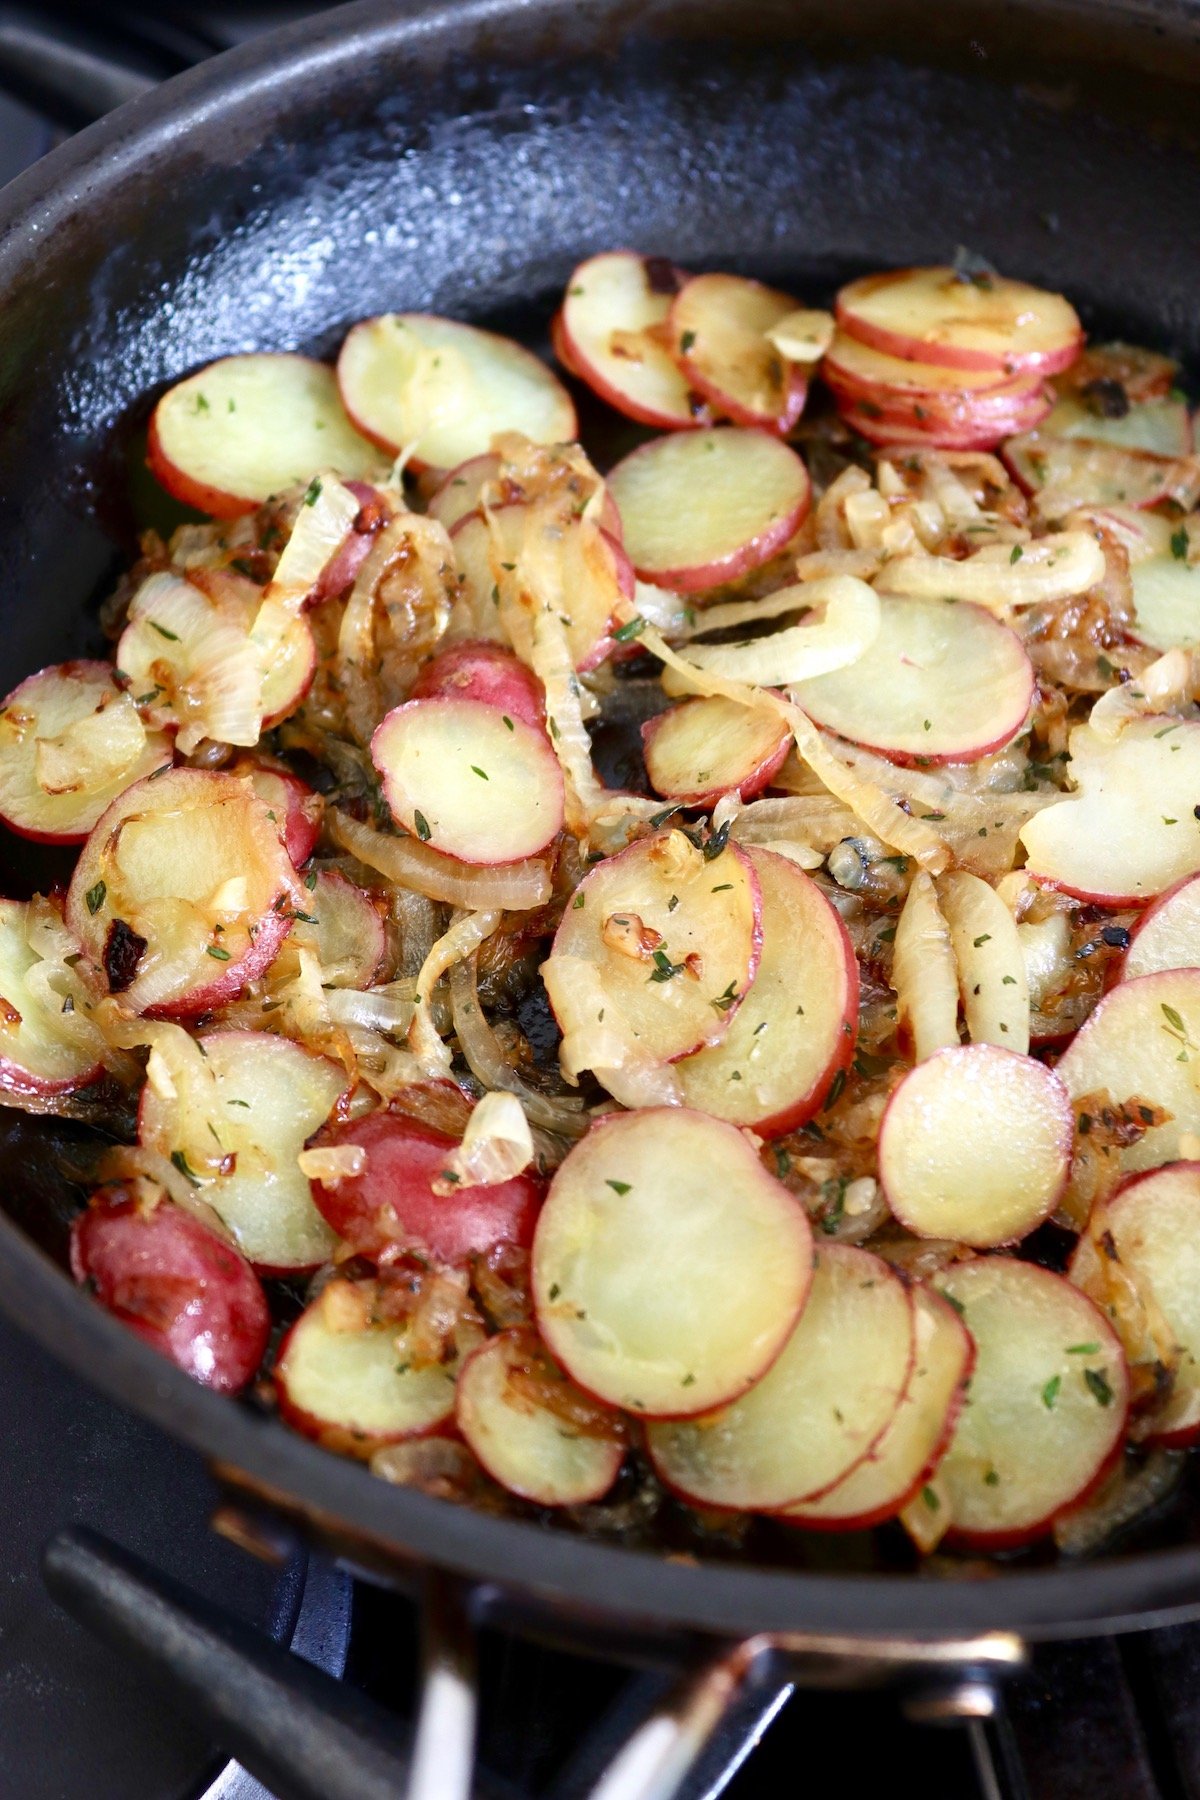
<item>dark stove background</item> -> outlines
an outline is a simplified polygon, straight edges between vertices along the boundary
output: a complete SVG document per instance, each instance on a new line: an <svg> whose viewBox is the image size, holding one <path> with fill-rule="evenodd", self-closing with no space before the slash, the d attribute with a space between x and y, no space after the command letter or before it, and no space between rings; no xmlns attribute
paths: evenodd
<svg viewBox="0 0 1200 1800"><path fill-rule="evenodd" d="M0 1800L264 1800L263 1792L49 1602L37 1572L40 1547L61 1524L86 1521L332 1671L403 1715L415 1690L417 1620L409 1604L297 1558L281 1572L268 1569L214 1534L207 1525L218 1496L201 1462L148 1424L103 1400L0 1324L0 1413L5 1420L0 1480ZM788 1701L764 1739L734 1769L746 1747L727 1739L689 1795L768 1800L817 1783L853 1800L888 1786L940 1800L1200 1800L1200 1631L1199 1627L1040 1651L995 1726L939 1729L909 1724L889 1699L800 1694ZM223 4L153 6L0 6L0 47L24 60L0 94L0 183L9 179L51 147L86 111L52 96L43 72L66 44L80 69L83 94L111 56L115 98L130 65L141 79L163 77L189 61L319 7L281 0ZM517 1796L540 1796L585 1740L650 1693L654 1679L492 1634L483 1641L483 1764Z"/></svg>

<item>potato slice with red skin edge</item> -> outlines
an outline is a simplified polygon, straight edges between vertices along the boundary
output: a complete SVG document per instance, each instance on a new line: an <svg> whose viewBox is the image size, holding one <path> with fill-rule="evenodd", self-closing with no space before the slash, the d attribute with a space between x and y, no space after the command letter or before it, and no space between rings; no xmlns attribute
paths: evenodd
<svg viewBox="0 0 1200 1800"><path fill-rule="evenodd" d="M468 460L447 473L428 500L426 512L441 522L449 532L463 519L479 509L484 488L499 477L501 459L497 454L490 452ZM620 541L622 534L620 516L610 494L604 493L597 521L609 535ZM519 490L516 483L509 483L510 490L502 498L502 504L524 503L529 497Z"/></svg>
<svg viewBox="0 0 1200 1800"><path fill-rule="evenodd" d="M1200 648L1200 568L1178 558L1168 549L1166 553L1151 556L1133 563L1130 571L1136 617L1129 631L1135 641L1163 651L1176 647L1192 650Z"/></svg>
<svg viewBox="0 0 1200 1800"><path fill-rule="evenodd" d="M338 869L312 870L304 879L305 896L301 911L316 920L315 927L298 915L291 934L295 939L306 929L314 934L324 985L366 989L377 976L386 951L386 930L382 914L371 893L350 882Z"/></svg>
<svg viewBox="0 0 1200 1800"><path fill-rule="evenodd" d="M90 1204L71 1224L70 1263L76 1281L87 1286L97 1301L151 1347L201 1383L224 1393L238 1393L255 1376L265 1352L270 1328L269 1308L259 1281L240 1253L197 1219L165 1198L148 1209L130 1187L120 1185L97 1191Z"/></svg>
<svg viewBox="0 0 1200 1800"><path fill-rule="evenodd" d="M102 991L120 993L128 1009L166 1017L203 1012L232 999L267 969L287 934L298 888L296 873L265 808L248 781L221 773L180 768L134 783L106 810L83 847L67 895L65 920L84 950L86 978Z"/></svg>
<svg viewBox="0 0 1200 1800"><path fill-rule="evenodd" d="M580 884L555 936L550 956L578 956L597 966L606 995L649 1059L670 1063L721 1039L759 970L762 935L762 897L754 867L744 852L731 844L710 862L680 832L664 830L597 864Z"/></svg>
<svg viewBox="0 0 1200 1800"><path fill-rule="evenodd" d="M488 452L468 459L447 472L431 494L425 509L427 514L442 523L449 533L461 521L480 509L481 496L485 486L497 479L501 460L495 453ZM514 501L520 497L514 495L509 498Z"/></svg>
<svg viewBox="0 0 1200 1800"><path fill-rule="evenodd" d="M984 1042L944 1049L909 1071L890 1096L878 1131L879 1176L889 1205L899 1222L918 1237L953 1239L979 1249L1016 1242L1044 1222L1060 1199L1069 1175L1075 1121L1068 1092L1057 1075L1034 1059Z"/></svg>
<svg viewBox="0 0 1200 1800"><path fill-rule="evenodd" d="M1065 297L997 274L974 280L947 266L902 269L863 277L842 288L835 299L835 314L842 331L870 347L911 361L965 369L1036 370L1045 376L1067 368L1083 347L1083 330L1077 315Z"/></svg>
<svg viewBox="0 0 1200 1800"><path fill-rule="evenodd" d="M731 426L662 436L630 453L610 473L609 484L624 524L626 550L638 577L679 592L697 592L725 583L765 563L789 541L808 515L812 485L797 453L768 433Z"/></svg>
<svg viewBox="0 0 1200 1800"><path fill-rule="evenodd" d="M875 430L916 433L918 440L989 434L996 440L1037 429L1050 414L1053 403L1052 391L1040 381L1012 391L997 390L997 396L965 395L956 399L945 395L908 395L879 390L869 396L846 392L835 377L828 382L845 416L863 417Z"/></svg>
<svg viewBox="0 0 1200 1800"><path fill-rule="evenodd" d="M841 409L856 412L887 427L928 432L934 430L959 433L990 429L1002 434L1032 429L1048 416L1053 404L1052 391L1038 379L1025 377L987 393L928 392L878 387L862 392L832 371L825 378Z"/></svg>
<svg viewBox="0 0 1200 1800"><path fill-rule="evenodd" d="M24 977L39 959L27 940L28 903L0 898L0 1100L5 1095L30 1099L65 1094L90 1085L104 1074L103 1066L55 1031L56 1020L29 994Z"/></svg>
<svg viewBox="0 0 1200 1800"><path fill-rule="evenodd" d="M1178 1353L1173 1386L1166 1401L1138 1423L1138 1438L1176 1447L1192 1443L1200 1432L1200 1213L1200 1162L1181 1162L1134 1177L1095 1208L1068 1270L1072 1279L1109 1318L1118 1335L1122 1337L1120 1308L1111 1306L1113 1292L1105 1278L1105 1269L1119 1270L1122 1288L1128 1283L1168 1333ZM1128 1360L1136 1364L1141 1347L1134 1334L1124 1339Z"/></svg>
<svg viewBox="0 0 1200 1800"><path fill-rule="evenodd" d="M612 1485L624 1459L625 1445L617 1436L606 1438L583 1434L561 1416L510 1385L509 1372L536 1366L541 1347L527 1333L515 1328L491 1337L464 1360L458 1377L455 1415L459 1432L489 1475L509 1491L539 1506L580 1505L602 1499Z"/></svg>
<svg viewBox="0 0 1200 1800"><path fill-rule="evenodd" d="M406 1351L409 1326L396 1320L355 1330L331 1330L320 1297L304 1311L282 1340L273 1372L280 1415L297 1430L335 1452L366 1459L384 1445L434 1433L453 1416L456 1372L453 1364L415 1365Z"/></svg>
<svg viewBox="0 0 1200 1800"><path fill-rule="evenodd" d="M823 1495L862 1461L890 1426L908 1386L914 1357L914 1309L903 1280L883 1260L857 1247L822 1243L814 1252L812 1285L800 1317L770 1368L738 1399L701 1417L674 1422L654 1421L647 1426L647 1447L658 1477L674 1492L697 1505L772 1512Z"/></svg>
<svg viewBox="0 0 1200 1800"><path fill-rule="evenodd" d="M703 398L692 390L668 349L670 303L688 277L664 258L648 258L631 251L615 251L592 257L574 269L552 329L553 349L565 368L615 409L639 423L661 429L688 428L709 423L711 414Z"/></svg>
<svg viewBox="0 0 1200 1800"><path fill-rule="evenodd" d="M582 531L579 521L570 521L561 528L565 591L569 591L571 609L565 629L575 669L583 671L597 666L612 649L611 627L616 609L622 600L632 600L635 589L634 570L621 544L601 529L596 538ZM516 568L531 509L520 503L496 509L486 521L478 511L459 521L450 534L457 566L464 579L463 600L472 623L472 635L483 639L500 631L498 608L492 597L502 577Z"/></svg>
<svg viewBox="0 0 1200 1800"><path fill-rule="evenodd" d="M409 701L392 710L377 727L371 742L371 758L381 777L385 797L396 821L439 853L473 865L513 864L538 854L557 836L563 825L565 793L561 767L545 732L523 720L502 714L494 705L477 699L441 697Z"/></svg>
<svg viewBox="0 0 1200 1800"><path fill-rule="evenodd" d="M735 1127L686 1108L652 1107L604 1117L572 1148L554 1177L534 1235L531 1271L537 1326L550 1352L587 1394L649 1418L685 1418L736 1399L768 1370L791 1333L809 1290L813 1254L811 1228L802 1206L764 1167L751 1144Z"/></svg>
<svg viewBox="0 0 1200 1800"><path fill-rule="evenodd" d="M952 1306L931 1287L918 1282L911 1290L915 1329L915 1355L909 1383L896 1414L870 1453L851 1472L821 1497L784 1510L779 1516L808 1530L866 1530L896 1515L921 1492L951 1440L967 1392L975 1360L974 1342Z"/></svg>
<svg viewBox="0 0 1200 1800"><path fill-rule="evenodd" d="M922 362L876 350L839 330L821 363L821 374L829 385L849 400L862 399L881 403L903 401L951 402L985 400L989 406L1004 408L1039 391L1044 378L1040 372L1012 374L1000 367L972 369Z"/></svg>
<svg viewBox="0 0 1200 1800"><path fill-rule="evenodd" d="M1099 414L1073 394L1059 399L1044 425L1047 434L1062 438L1088 440L1171 458L1191 455L1194 447L1192 421L1185 402L1164 398L1133 405L1122 415L1110 418Z"/></svg>
<svg viewBox="0 0 1200 1800"><path fill-rule="evenodd" d="M322 1126L348 1083L344 1070L325 1058L314 1056L289 1039L262 1031L211 1032L200 1038L208 1082L169 1098L148 1082L142 1089L138 1112L138 1141L168 1158L182 1156L199 1197L212 1207L248 1261L261 1273L283 1275L314 1269L331 1256L337 1240L313 1201L309 1182L295 1162L308 1137Z"/></svg>
<svg viewBox="0 0 1200 1800"><path fill-rule="evenodd" d="M641 729L644 759L651 786L661 795L694 806L707 806L725 793L736 792L746 801L764 790L785 761L793 739L785 724L776 718L717 696L690 699L645 722Z"/></svg>
<svg viewBox="0 0 1200 1800"><path fill-rule="evenodd" d="M41 843L82 843L102 813L126 786L172 761L171 740L163 733L142 731L141 746L137 746L138 730L122 730L112 749L115 758L126 737L134 754L97 787L50 793L37 781L38 742L56 741L121 701L122 693L110 664L82 659L48 667L24 679L0 706L0 819L19 836ZM94 753L102 757L103 744Z"/></svg>
<svg viewBox="0 0 1200 1800"><path fill-rule="evenodd" d="M227 569L202 569L185 579L169 573L156 575L144 582L131 602L126 626L117 647L117 662L150 723L165 729L181 730L181 747L190 751L204 736L245 746L256 743L262 731L281 721L301 703L314 678L318 658L309 623L278 600L264 599L262 591L245 577Z"/></svg>
<svg viewBox="0 0 1200 1800"><path fill-rule="evenodd" d="M851 942L841 919L813 881L787 858L755 847L745 851L758 879L762 896L762 957L751 988L720 1042L675 1065L685 1103L771 1139L801 1126L817 1112L838 1072L853 1060L857 1031L859 971Z"/></svg>
<svg viewBox="0 0 1200 1800"><path fill-rule="evenodd" d="M938 1485L950 1510L952 1539L982 1549L1014 1548L1046 1532L1059 1514L1081 1502L1107 1470L1124 1434L1128 1402L1128 1373L1120 1343L1098 1308L1067 1280L1040 1267L1001 1255L958 1262L941 1271L931 1284L957 1306L978 1350L968 1403L960 1414L954 1437L938 1468Z"/></svg>
<svg viewBox="0 0 1200 1800"><path fill-rule="evenodd" d="M248 637L255 603L246 604L245 578L214 584L211 598L204 585L165 570L142 582L130 600L125 628L117 645L117 664L129 681L132 695L154 727L179 732L179 747L189 753L205 738L247 746L257 742L263 726L262 673L257 654Z"/></svg>
<svg viewBox="0 0 1200 1800"><path fill-rule="evenodd" d="M360 510L351 530L325 568L305 605L310 607L344 595L352 585L373 544L374 539L395 503L393 497L370 484L349 480L344 484L360 503Z"/></svg>
<svg viewBox="0 0 1200 1800"><path fill-rule="evenodd" d="M322 1143L363 1146L368 1157L362 1174L331 1185L314 1184L314 1201L333 1230L359 1253L374 1258L408 1248L426 1251L441 1263L457 1263L500 1242L530 1245L545 1185L530 1171L493 1186L459 1188L448 1198L434 1195L431 1184L442 1172L457 1140L402 1113L380 1110L329 1130Z"/></svg>
<svg viewBox="0 0 1200 1800"><path fill-rule="evenodd" d="M1106 1092L1117 1105L1129 1100L1164 1109L1170 1117L1160 1124L1149 1126L1140 1140L1115 1152L1122 1169L1130 1173L1179 1159L1183 1134L1200 1132L1200 1097L1193 1078L1200 1058L1200 969L1188 967L1122 981L1105 995L1074 1037L1055 1068L1077 1105L1088 1095Z"/></svg>
<svg viewBox="0 0 1200 1800"><path fill-rule="evenodd" d="M884 416L883 409L864 402L840 408L843 422L868 442L882 448L925 445L948 450L971 451L994 449L1013 433L1033 430L1040 417L1016 416L1006 420L985 420L977 424L960 427L939 426L930 418L919 422L914 411L910 422L896 413L890 420Z"/></svg>
<svg viewBox="0 0 1200 1800"><path fill-rule="evenodd" d="M1118 966L1117 980L1126 981L1169 970L1200 966L1200 874L1186 877L1163 894L1144 912L1133 928L1131 940Z"/></svg>
<svg viewBox="0 0 1200 1800"><path fill-rule="evenodd" d="M668 326L680 368L692 388L735 424L766 429L782 435L793 427L803 411L808 389L808 368L787 361L765 334L799 308L791 297L756 281L734 275L714 273L690 277L671 303Z"/></svg>
<svg viewBox="0 0 1200 1800"><path fill-rule="evenodd" d="M979 605L880 595L880 632L865 652L850 667L794 684L794 698L817 724L898 762L945 763L973 761L1005 746L1024 728L1035 693L1034 671L1019 636Z"/></svg>
<svg viewBox="0 0 1200 1800"><path fill-rule="evenodd" d="M1112 445L1054 437L1035 428L1008 439L1000 453L1014 478L1026 494L1037 495L1046 490L1063 497L1059 515L1080 506L1128 505L1142 510L1177 493L1188 494L1190 470L1186 463Z"/></svg>
<svg viewBox="0 0 1200 1800"><path fill-rule="evenodd" d="M411 694L411 699L459 697L491 705L505 715L539 729L545 729L545 697L541 682L516 655L497 643L464 641L441 650L422 668Z"/></svg>
<svg viewBox="0 0 1200 1800"><path fill-rule="evenodd" d="M220 359L170 388L157 403L148 428L148 462L157 479L174 497L214 517L235 517L252 511L268 499L332 466L342 476L370 479L384 470L378 450L356 430L343 407L332 369L308 357L287 353L253 353Z"/></svg>
<svg viewBox="0 0 1200 1800"><path fill-rule="evenodd" d="M571 347L563 323L561 306L553 315L550 322L549 333L551 348L554 356L567 373L575 379L586 383L586 378L572 356Z"/></svg>
<svg viewBox="0 0 1200 1800"><path fill-rule="evenodd" d="M324 807L323 799L309 785L287 768L256 757L242 757L226 767L225 772L239 778L247 778L268 811L293 865L299 868L312 854L319 840Z"/></svg>
<svg viewBox="0 0 1200 1800"><path fill-rule="evenodd" d="M362 435L394 456L410 448L409 466L416 471L431 468L451 469L488 451L496 433L518 430L537 444L572 442L578 434L574 404L556 377L536 356L512 339L454 320L424 313L386 314L359 322L347 335L337 361L337 379L346 413Z"/></svg>
<svg viewBox="0 0 1200 1800"><path fill-rule="evenodd" d="M1200 723L1151 714L1131 721L1112 745L1089 744L1074 736L1068 773L1077 784L1076 792L1033 816L1020 831L1030 873L1044 883L1084 899L1115 907L1142 905L1200 867L1200 824L1193 811L1200 788Z"/></svg>

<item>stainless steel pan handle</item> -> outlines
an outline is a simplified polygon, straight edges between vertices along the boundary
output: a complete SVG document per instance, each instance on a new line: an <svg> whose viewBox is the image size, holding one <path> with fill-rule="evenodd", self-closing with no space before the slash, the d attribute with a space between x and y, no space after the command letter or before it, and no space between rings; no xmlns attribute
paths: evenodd
<svg viewBox="0 0 1200 1800"><path fill-rule="evenodd" d="M236 1622L91 1531L80 1530L55 1537L44 1555L44 1576L54 1598L105 1642L137 1662L280 1800L490 1800L499 1793L475 1774L476 1697L471 1589L440 1572L429 1575L424 1607L423 1668L415 1734L410 1738L385 1711L248 1627ZM972 1638L934 1641L816 1636L762 1637L722 1649L654 1699L620 1742L603 1746L604 1767L589 1766L586 1753L556 1786L555 1800L692 1800L718 1793L725 1779L691 1782L725 1727L738 1726L718 1761L727 1774L784 1704L793 1688L900 1688L912 1716L926 1720L980 1719L992 1713L999 1683L1025 1660L1023 1645L1009 1633L986 1633Z"/></svg>

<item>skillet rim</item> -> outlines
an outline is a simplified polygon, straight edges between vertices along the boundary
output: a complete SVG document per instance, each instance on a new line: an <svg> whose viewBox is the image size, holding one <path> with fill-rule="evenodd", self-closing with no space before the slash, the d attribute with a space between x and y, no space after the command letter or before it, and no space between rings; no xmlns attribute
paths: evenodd
<svg viewBox="0 0 1200 1800"><path fill-rule="evenodd" d="M931 1638L1007 1628L1033 1639L1139 1628L1200 1614L1200 1546L1110 1557L1097 1563L939 1580L903 1575L809 1573L716 1562L688 1565L651 1553L589 1540L530 1521L499 1518L385 1483L356 1463L324 1451L281 1423L201 1387L163 1360L71 1286L57 1266L0 1211L0 1303L13 1320L84 1379L216 1461L225 1463L404 1561L418 1559L525 1596L538 1607L648 1633L689 1631L725 1637L787 1631ZM225 111L241 112L281 80L318 81L321 70L508 20L512 0L416 0L400 9L390 0L361 1L269 33L168 81L53 150L0 194L0 306L55 228L200 125ZM1108 9L1136 22L1186 22L1188 9L1169 0L1125 0ZM525 28L573 12L571 0L536 0L517 9Z"/></svg>

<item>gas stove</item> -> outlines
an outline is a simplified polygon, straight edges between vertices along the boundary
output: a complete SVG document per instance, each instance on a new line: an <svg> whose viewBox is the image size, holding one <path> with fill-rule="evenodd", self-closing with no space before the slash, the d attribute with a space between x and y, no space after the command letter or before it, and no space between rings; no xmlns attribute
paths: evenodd
<svg viewBox="0 0 1200 1800"><path fill-rule="evenodd" d="M0 1322L0 1404L7 1422L1 1481L7 1525L0 1543L0 1797L43 1800L272 1800L272 1793L228 1755L234 1746L258 1769L271 1769L273 1734L304 1736L312 1749L308 1786L276 1782L276 1800L331 1800L319 1769L333 1767L339 1742L375 1745L378 1795L404 1791L387 1773L412 1759L421 1800L466 1800L454 1713L461 1701L448 1666L446 1691L414 1716L425 1645L416 1604L360 1580L226 1504L199 1457L93 1392ZM991 1717L939 1725L910 1718L890 1696L794 1691L786 1670L754 1686L709 1742L679 1791L684 1800L768 1800L823 1778L852 1800L889 1784L942 1800L1200 1800L1200 1625L1035 1649L1030 1667L1009 1680ZM0 182L9 180L90 117L205 55L317 7L261 3L105 7L0 6ZM585 1800L638 1723L662 1703L671 1679L484 1628L478 1640L479 1772L474 1793L510 1800ZM225 1645L229 1688L252 1682L260 1707L231 1692L225 1714L242 1722L210 1741L222 1685L198 1711L92 1635L52 1599L39 1568L45 1543L69 1527L50 1555L51 1586L85 1617L107 1590L109 1620L124 1607L129 1639L176 1676L192 1656L192 1676Z"/></svg>

